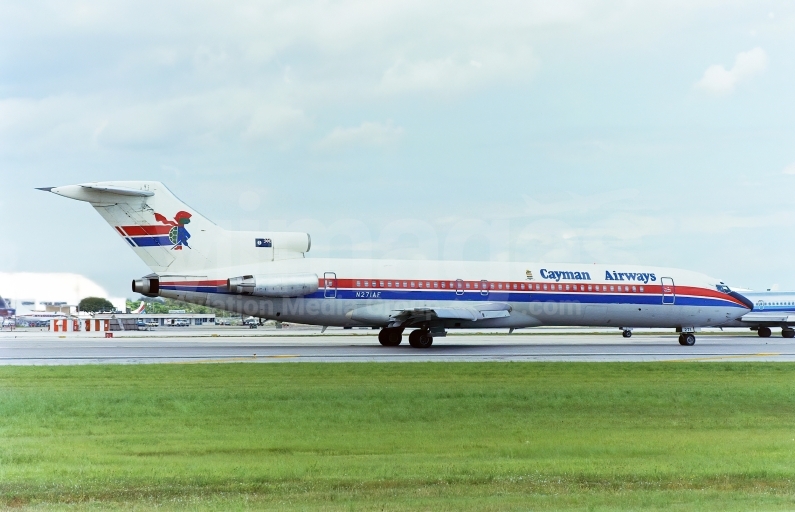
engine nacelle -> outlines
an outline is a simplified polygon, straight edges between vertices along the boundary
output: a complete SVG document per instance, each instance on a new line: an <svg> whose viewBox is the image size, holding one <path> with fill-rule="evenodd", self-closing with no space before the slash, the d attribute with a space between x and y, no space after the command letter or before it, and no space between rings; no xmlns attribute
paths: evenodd
<svg viewBox="0 0 795 512"><path fill-rule="evenodd" d="M316 274L284 274L280 275L264 275L256 276L250 275L231 278L227 280L227 288L230 293L267 297L299 297L313 293L319 289L318 277Z"/></svg>
<svg viewBox="0 0 795 512"><path fill-rule="evenodd" d="M132 291L148 297L157 297L159 293L159 278L143 278L132 281Z"/></svg>

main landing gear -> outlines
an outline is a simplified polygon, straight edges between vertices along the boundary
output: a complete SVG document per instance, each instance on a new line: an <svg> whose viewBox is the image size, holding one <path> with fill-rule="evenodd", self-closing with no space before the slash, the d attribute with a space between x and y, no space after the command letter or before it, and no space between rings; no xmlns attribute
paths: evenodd
<svg viewBox="0 0 795 512"><path fill-rule="evenodd" d="M765 326L761 326L757 328L757 333L759 337L767 338L771 336L772 333L770 328ZM795 331L790 327L783 327L781 332L782 338L795 338Z"/></svg>
<svg viewBox="0 0 795 512"><path fill-rule="evenodd" d="M378 338L380 343L384 346L397 346L401 344L402 340L402 336L403 328L383 328L379 333Z"/></svg>
<svg viewBox="0 0 795 512"><path fill-rule="evenodd" d="M696 341L694 334L690 333L681 333L679 336L679 344L685 346L693 346Z"/></svg>
<svg viewBox="0 0 795 512"><path fill-rule="evenodd" d="M412 331L409 336L409 343L411 347L418 348L429 348L433 342L433 337L430 330L426 328L420 328ZM384 328L379 332L378 339L381 345L386 346L397 346L401 344L402 338L403 328Z"/></svg>
<svg viewBox="0 0 795 512"><path fill-rule="evenodd" d="M433 342L433 338L428 330L424 329L418 329L411 332L409 336L409 343L412 347L417 348L429 348Z"/></svg>

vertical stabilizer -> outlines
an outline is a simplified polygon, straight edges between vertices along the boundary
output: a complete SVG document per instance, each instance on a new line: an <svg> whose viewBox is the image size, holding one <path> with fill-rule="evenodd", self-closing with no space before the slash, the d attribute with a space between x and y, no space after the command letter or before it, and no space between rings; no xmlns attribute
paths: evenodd
<svg viewBox="0 0 795 512"><path fill-rule="evenodd" d="M175 197L161 182L120 181L92 183L50 188L50 192L70 198L89 202L149 267L156 272L198 270L214 266L211 258L207 251L198 248L194 237L205 238L215 235L220 237L223 230Z"/></svg>
<svg viewBox="0 0 795 512"><path fill-rule="evenodd" d="M109 181L40 189L69 198L89 202L148 266L156 273L194 274L201 275L212 269L264 263L278 259L300 258L309 250L310 240L307 233L272 233L228 231L221 228L181 201L163 183L151 181Z"/></svg>

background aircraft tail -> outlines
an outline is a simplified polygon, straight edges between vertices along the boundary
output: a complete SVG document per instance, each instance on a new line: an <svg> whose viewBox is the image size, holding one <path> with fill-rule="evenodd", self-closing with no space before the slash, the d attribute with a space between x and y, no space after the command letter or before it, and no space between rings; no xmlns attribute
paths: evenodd
<svg viewBox="0 0 795 512"><path fill-rule="evenodd" d="M229 231L218 226L181 201L163 183L150 181L116 181L112 182L98 182L41 189L66 197L90 203L149 267L156 273L193 273L200 275L209 269L259 263L280 259L301 258L309 249L311 242L307 233L272 233Z"/></svg>

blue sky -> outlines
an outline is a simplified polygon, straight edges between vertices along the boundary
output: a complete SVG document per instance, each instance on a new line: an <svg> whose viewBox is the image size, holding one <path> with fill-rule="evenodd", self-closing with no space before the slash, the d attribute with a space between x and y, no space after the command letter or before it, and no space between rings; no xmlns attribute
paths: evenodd
<svg viewBox="0 0 795 512"><path fill-rule="evenodd" d="M307 229L313 236L312 255L578 262L633 263L679 267L704 272L741 287L795 289L795 275L790 266L795 220L795 5L790 1L719 2L676 2L343 2L68 2L7 1L0 4L0 205L8 228L0 244L0 271L77 272L96 280L114 295L128 294L128 281L149 271L89 206L32 190L36 187L115 179L162 180L183 200L223 226L234 229Z"/></svg>

